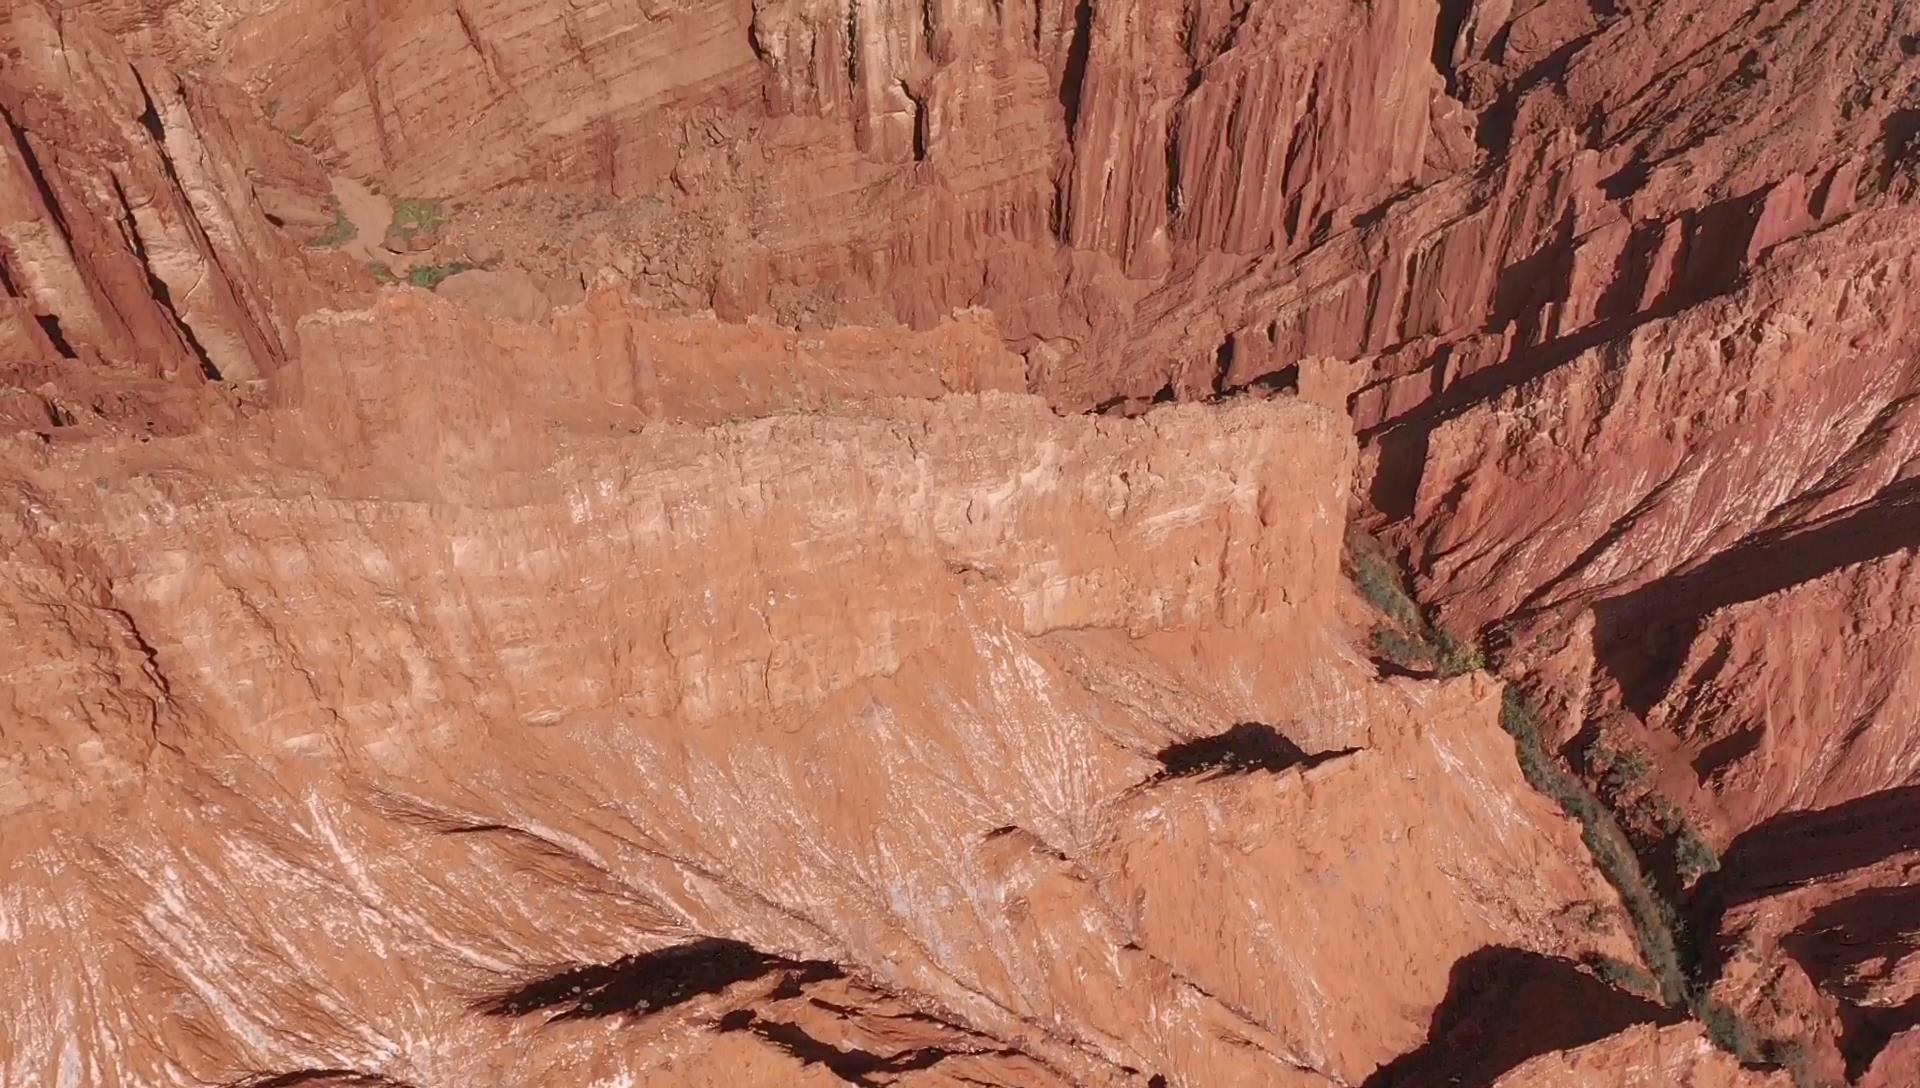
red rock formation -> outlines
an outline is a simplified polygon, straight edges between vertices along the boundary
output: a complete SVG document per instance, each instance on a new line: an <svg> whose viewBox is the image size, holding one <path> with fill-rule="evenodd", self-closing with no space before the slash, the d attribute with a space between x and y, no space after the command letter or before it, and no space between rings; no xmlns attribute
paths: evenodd
<svg viewBox="0 0 1920 1088"><path fill-rule="evenodd" d="M698 428L649 420L679 408L614 402L607 296L536 329L479 321L446 303L395 295L373 312L308 317L276 406L222 428L144 443L106 431L84 446L13 443L7 555L7 975L35 996L9 1010L10 1061L30 1081L63 1068L104 1084L352 1069L410 1085L626 1075L700 1084L701 1068L987 1069L1003 1083L1352 1083L1417 1041L1454 960L1486 944L1631 958L1616 899L1580 856L1574 829L1524 786L1484 678L1381 682L1349 648L1337 617L1345 492L1354 460L1338 414L1298 400L1158 411L1137 422L1055 417L1037 401L993 393Z"/></svg>
<svg viewBox="0 0 1920 1088"><path fill-rule="evenodd" d="M1908 1043L1891 1049L1888 1042L1920 1023L1920 907L1912 885L1920 870L1920 812L1914 787L1906 787L1825 809L1778 816L1736 839L1712 888L1721 971L1713 992L1774 1038L1791 1041L1800 1065L1816 1074L1820 1083L1852 1082L1873 1065L1890 1071L1911 1060Z"/></svg>
<svg viewBox="0 0 1920 1088"><path fill-rule="evenodd" d="M66 20L30 0L10 6L0 23L5 65L0 70L0 109L7 130L0 142L0 336L10 379L27 386L68 360L136 375L193 383L205 377L245 379L268 373L287 358L294 319L317 301L293 233L326 223L325 180L316 163L279 138L228 88L187 78L148 62L130 63L90 22Z"/></svg>
<svg viewBox="0 0 1920 1088"><path fill-rule="evenodd" d="M1791 1083L1786 1073L1766 1073L1742 1068L1735 1059L1713 1047L1696 1024L1657 1029L1650 1026L1636 1027L1606 1040L1569 1051L1542 1055L1496 1081L1493 1088L1664 1088L1671 1085L1686 1085L1692 1088L1762 1088L1786 1088Z"/></svg>
<svg viewBox="0 0 1920 1088"><path fill-rule="evenodd" d="M1485 1083L1762 1083L1643 1010L1460 1067L1488 1018L1476 971L1506 948L1541 957L1511 993L1578 992L1625 938L1566 924L1608 895L1508 758L1485 680L1380 682L1349 647L1336 565L1348 479L1445 627L1482 639L1543 708L1548 740L1621 805L1659 880L1682 850L1729 849L1692 904L1717 994L1820 1077L1899 1078L1913 1055L1910 848L1881 835L1793 835L1794 820L1901 806L1920 778L1916 701L1914 208L1920 17L1899 3L1521 0L1262 5L1230 0L744 0L567 5L63 0L15 5L0 26L0 376L13 520L4 613L24 654L8 674L10 839L49 868L3 915L50 934L55 911L111 956L75 963L26 941L14 972L47 998L9 1020L28 1038L89 1038L83 1077L157 1080L356 1071L420 1083L489 1075L652 1076L596 1015L553 1018L526 1059L506 1056L532 1012L485 988L548 973L603 995L668 994L637 1026L680 1084L728 1078L1304 1084L1471 1073ZM450 209L418 259L505 266L447 282L465 310L399 293L357 310L352 270L299 251L331 217L321 168ZM1298 401L1074 422L1022 400L889 401L1025 387L1063 410L1299 390ZM1150 755L1211 736L1238 738L1214 757L1258 776L1160 777ZM272 879L308 912L262 918L223 897ZM591 283L608 266L631 283L554 310L543 282ZM20 1077L58 1076L65 1050L36 1045ZM137 975L177 1006L131 1001L113 981Z"/></svg>

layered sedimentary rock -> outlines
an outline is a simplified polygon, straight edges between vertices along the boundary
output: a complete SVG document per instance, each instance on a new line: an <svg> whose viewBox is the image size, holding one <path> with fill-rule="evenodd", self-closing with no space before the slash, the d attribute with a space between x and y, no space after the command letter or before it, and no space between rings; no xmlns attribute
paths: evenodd
<svg viewBox="0 0 1920 1088"><path fill-rule="evenodd" d="M1908 786L1826 808L1777 816L1735 839L1708 898L1722 965L1714 992L1775 1038L1789 1040L1797 1063L1821 1083L1855 1082L1873 1065L1885 1079L1912 1062L1911 1040L1890 1046L1920 1022L1920 912L1913 884L1920 871L1920 792Z"/></svg>
<svg viewBox="0 0 1920 1088"><path fill-rule="evenodd" d="M1753 1080L1574 959L1628 957L1605 894L1512 766L1484 681L1380 682L1349 644L1332 569L1348 482L1445 627L1480 640L1540 704L1550 744L1729 854L1692 903L1715 991L1817 1076L1896 1084L1913 1061L1910 843L1791 827L1906 806L1916 778L1914 211L1920 21L1900 3L1484 2L1264 5L1215 0L759 0L579 4L32 1L0 22L0 422L10 434L9 679L8 848L41 868L4 915L25 992L9 1078L391 1077L405 1083L545 1075L702 1081L1297 1082ZM299 248L332 220L326 176L447 209L425 257L466 310L403 293L346 313L366 274ZM1487 971L1512 993L1589 999L1606 1030L1539 1034L1546 1056L1481 1047ZM1062 410L1298 391L1349 416L1294 403L1073 423L999 396L929 409L884 401L1027 388ZM592 283L609 266L631 282L557 311L526 282Z"/></svg>
<svg viewBox="0 0 1920 1088"><path fill-rule="evenodd" d="M64 364L112 369L124 379L149 376L193 385L205 378L249 379L269 372L290 355L293 321L322 296L298 244L328 222L325 176L316 162L274 132L231 87L199 81L147 60L132 61L91 21L66 19L33 0L25 0L0 15L0 111L7 131L0 134L0 339L10 382L34 386ZM343 269L330 282L351 282Z"/></svg>
<svg viewBox="0 0 1920 1088"><path fill-rule="evenodd" d="M700 428L542 376L512 340L442 342L417 330L462 313L447 303L393 300L378 312L311 316L278 400L213 431L147 441L104 428L83 445L11 440L6 574L7 702L5 967L27 998L6 1007L11 1082L179 1083L343 1070L398 1082L707 1083L701 1078L888 1071L926 1083L1352 1084L1420 1040L1455 959L1491 943L1549 955L1633 957L1612 892L1584 861L1573 826L1523 785L1487 679L1380 682L1342 634L1339 548L1354 448L1339 414L1299 400L1160 410L1136 421L1060 418L1021 396L893 400ZM413 354L376 355L364 337L412 323ZM594 373L585 348L540 359L546 376Z"/></svg>
<svg viewBox="0 0 1920 1088"><path fill-rule="evenodd" d="M1599 1088L1602 1084L1619 1088L1661 1088L1672 1085L1686 1085L1692 1088L1761 1088L1786 1088L1791 1083L1786 1072L1767 1073L1742 1068L1737 1060L1712 1046L1697 1025L1664 1028L1645 1026L1628 1030L1615 1037L1571 1051L1540 1056L1496 1081L1494 1088Z"/></svg>

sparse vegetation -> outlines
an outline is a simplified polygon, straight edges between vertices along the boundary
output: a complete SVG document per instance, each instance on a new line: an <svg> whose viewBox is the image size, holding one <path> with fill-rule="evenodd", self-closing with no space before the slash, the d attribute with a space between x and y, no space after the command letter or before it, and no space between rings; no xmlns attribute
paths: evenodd
<svg viewBox="0 0 1920 1088"><path fill-rule="evenodd" d="M1719 870L1720 864L1718 856L1700 837L1692 825L1682 820L1676 835L1675 848L1675 859L1679 877L1684 884L1691 884L1705 874Z"/></svg>
<svg viewBox="0 0 1920 1088"><path fill-rule="evenodd" d="M1745 1062L1756 1061L1759 1056L1746 1026L1737 1013L1725 1004L1703 995L1694 1002L1694 1012L1704 1025L1710 1038L1721 1049Z"/></svg>
<svg viewBox="0 0 1920 1088"><path fill-rule="evenodd" d="M1609 786L1617 792L1626 790L1645 782L1650 772L1650 763L1644 753L1630 748L1614 755L1606 769L1606 779Z"/></svg>
<svg viewBox="0 0 1920 1088"><path fill-rule="evenodd" d="M329 205L333 218L331 226L311 243L314 248L337 248L352 240L357 235L357 229L347 216L337 196L329 198Z"/></svg>
<svg viewBox="0 0 1920 1088"><path fill-rule="evenodd" d="M1766 1060L1788 1072L1794 1088L1819 1088L1820 1082L1814 1070L1811 1056L1806 1046L1798 1040L1775 1040L1764 1047Z"/></svg>
<svg viewBox="0 0 1920 1088"><path fill-rule="evenodd" d="M446 215L441 201L432 199L402 198L395 203L391 222L386 233L387 240L404 243L412 241L416 236L433 234L446 222Z"/></svg>
<svg viewBox="0 0 1920 1088"><path fill-rule="evenodd" d="M1453 676L1486 669L1486 661L1482 650L1475 644L1455 638L1451 633L1434 625L1431 639L1440 673L1444 676Z"/></svg>
<svg viewBox="0 0 1920 1088"><path fill-rule="evenodd" d="M1517 758L1527 782L1580 824L1584 842L1598 870L1621 897L1648 971L1605 957L1589 964L1598 976L1612 985L1693 1011L1717 1046L1744 1061L1755 1061L1758 1053L1747 1025L1735 1010L1711 998L1693 976L1697 956L1675 905L1648 876L1614 809L1557 759L1546 744L1537 710L1517 687L1509 683L1503 693L1500 724L1515 740ZM1478 646L1456 639L1426 618L1407 590L1399 572L1377 540L1358 532L1349 534L1346 567L1360 594L1392 624L1375 629L1369 641L1376 655L1407 668L1414 662L1430 663L1441 676L1487 668ZM1636 801L1644 816L1676 836L1675 859L1683 884L1719 867L1719 861L1675 805L1656 791L1645 790ZM1650 779L1653 767L1649 754L1637 749L1615 752L1599 745L1589 751L1588 770L1604 773L1608 792L1617 795Z"/></svg>
<svg viewBox="0 0 1920 1088"><path fill-rule="evenodd" d="M1373 653L1379 658L1404 669L1413 670L1425 668L1430 665L1430 649L1424 642L1393 628L1381 627L1372 632L1370 643Z"/></svg>
<svg viewBox="0 0 1920 1088"><path fill-rule="evenodd" d="M1590 965L1596 976L1614 987L1645 996L1657 999L1661 997L1659 985L1650 975L1633 965L1612 957L1601 956Z"/></svg>
<svg viewBox="0 0 1920 1088"><path fill-rule="evenodd" d="M1359 546L1350 540L1348 551L1349 575L1364 598L1394 623L1404 626L1419 625L1420 619L1417 607L1403 585L1399 572L1387 558L1368 540Z"/></svg>
<svg viewBox="0 0 1920 1088"><path fill-rule="evenodd" d="M446 279L458 273L471 270L480 266L464 262L452 262L445 264L416 267L408 272L407 281L414 286L432 290Z"/></svg>
<svg viewBox="0 0 1920 1088"><path fill-rule="evenodd" d="M1458 638L1425 617L1407 589L1397 567L1377 540L1357 531L1349 533L1345 568L1363 598L1389 622L1372 632L1372 649L1381 659L1411 671L1430 671L1449 678L1485 668L1486 662L1478 646Z"/></svg>
<svg viewBox="0 0 1920 1088"><path fill-rule="evenodd" d="M1618 891L1632 921L1643 958L1653 973L1654 991L1667 1004L1679 1004L1687 999L1688 988L1676 938L1677 912L1649 883L1609 808L1576 777L1561 768L1544 746L1537 714L1516 686L1509 685L1504 692L1500 724L1514 739L1523 774L1534 788L1549 797L1581 825L1583 839L1600 872Z"/></svg>
<svg viewBox="0 0 1920 1088"><path fill-rule="evenodd" d="M369 269L377 283L387 285L398 282L398 278L389 265L383 261L374 261L369 263Z"/></svg>

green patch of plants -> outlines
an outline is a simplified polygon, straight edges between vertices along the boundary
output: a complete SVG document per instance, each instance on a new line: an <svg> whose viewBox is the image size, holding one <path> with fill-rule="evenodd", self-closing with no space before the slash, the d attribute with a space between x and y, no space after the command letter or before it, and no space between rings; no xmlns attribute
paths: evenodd
<svg viewBox="0 0 1920 1088"><path fill-rule="evenodd" d="M1819 1079L1814 1070L1812 1057L1805 1045L1797 1040L1773 1040L1762 1047L1765 1060L1787 1071L1794 1088L1819 1088Z"/></svg>
<svg viewBox="0 0 1920 1088"><path fill-rule="evenodd" d="M374 261L369 263L369 269L377 283L387 285L398 282L398 278L389 265L383 261Z"/></svg>
<svg viewBox="0 0 1920 1088"><path fill-rule="evenodd" d="M391 223L387 230L387 239L406 242L420 235L429 235L438 230L447 220L442 202L434 199L404 198L395 202Z"/></svg>
<svg viewBox="0 0 1920 1088"><path fill-rule="evenodd" d="M1706 1027L1709 1038L1721 1049L1745 1062L1755 1061L1759 1055L1746 1025L1732 1008L1709 997L1702 996L1694 1004L1694 1013Z"/></svg>
<svg viewBox="0 0 1920 1088"><path fill-rule="evenodd" d="M1649 996L1670 1007L1686 1007L1702 1022L1715 1045L1747 1063L1760 1054L1750 1030L1738 1012L1713 998L1694 979L1701 951L1692 944L1675 904L1647 876L1615 810L1561 763L1546 745L1538 712L1518 688L1510 684L1504 688L1499 723L1515 742L1517 760L1530 787L1548 797L1580 825L1582 838L1599 872L1614 887L1628 914L1646 969L1604 957L1590 964L1597 975L1611 984ZM1484 669L1487 663L1477 645L1457 639L1425 617L1409 593L1397 567L1377 540L1357 531L1348 535L1345 569L1361 595L1391 624L1376 629L1369 640L1376 655L1399 664L1428 663L1444 676ZM1673 803L1655 791L1643 791L1635 810L1675 837L1676 868L1684 884L1719 868L1719 860ZM1602 746L1591 750L1589 769L1604 770L1606 786L1614 796L1652 776L1651 759L1639 749L1614 753ZM1795 1072L1795 1088L1800 1088L1802 1073Z"/></svg>
<svg viewBox="0 0 1920 1088"><path fill-rule="evenodd" d="M1682 821L1676 834L1675 849L1675 860L1678 873L1683 883L1690 884L1706 874L1719 870L1720 861L1716 853L1700 838L1696 829L1689 823Z"/></svg>
<svg viewBox="0 0 1920 1088"><path fill-rule="evenodd" d="M1611 810L1576 777L1560 767L1545 747L1537 714L1519 689L1509 684L1502 696L1501 725L1515 740L1518 759L1529 785L1550 798L1582 826L1582 837L1598 869L1620 895L1634 929L1643 959L1652 971L1653 992L1671 1006L1687 1000L1688 987L1676 937L1678 914L1646 878Z"/></svg>
<svg viewBox="0 0 1920 1088"><path fill-rule="evenodd" d="M315 248L337 248L352 240L357 235L357 229L348 217L336 196L329 199L329 208L333 217L333 222L326 231L312 241L311 245Z"/></svg>
<svg viewBox="0 0 1920 1088"><path fill-rule="evenodd" d="M1609 786L1617 792L1626 790L1645 781L1651 770L1651 765L1645 754L1636 749L1627 749L1613 756L1606 770L1606 780Z"/></svg>
<svg viewBox="0 0 1920 1088"><path fill-rule="evenodd" d="M1409 591L1399 570L1380 543L1364 532L1349 532L1344 567L1361 596L1389 622L1371 635L1372 650L1381 658L1403 668L1430 671L1449 678L1486 668L1486 661L1479 647L1428 621Z"/></svg>
<svg viewBox="0 0 1920 1088"><path fill-rule="evenodd" d="M1616 988L1656 999L1661 996L1659 985L1650 975L1633 965L1612 957L1603 956L1596 959L1591 965L1596 976Z"/></svg>
<svg viewBox="0 0 1920 1088"><path fill-rule="evenodd" d="M452 262L446 264L421 266L410 270L407 276L407 281L414 286L429 290L433 290L446 279L461 272L472 270L480 266L465 262Z"/></svg>
<svg viewBox="0 0 1920 1088"><path fill-rule="evenodd" d="M1436 626L1431 626L1430 640L1434 648L1438 669L1443 676L1456 676L1485 669L1487 664L1482 650L1475 644L1457 638L1449 632Z"/></svg>
<svg viewBox="0 0 1920 1088"><path fill-rule="evenodd" d="M1349 547L1349 575L1363 598L1390 620L1405 627L1420 623L1418 608L1402 583L1399 572L1390 561L1370 548Z"/></svg>
<svg viewBox="0 0 1920 1088"><path fill-rule="evenodd" d="M1396 629L1381 627L1374 631L1369 639L1372 652L1379 658L1407 670L1422 670L1433 666L1429 648L1424 642Z"/></svg>

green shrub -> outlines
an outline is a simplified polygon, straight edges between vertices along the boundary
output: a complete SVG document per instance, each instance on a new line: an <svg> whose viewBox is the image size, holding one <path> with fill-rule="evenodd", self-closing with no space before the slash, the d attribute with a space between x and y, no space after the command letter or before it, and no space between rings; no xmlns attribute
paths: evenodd
<svg viewBox="0 0 1920 1088"><path fill-rule="evenodd" d="M1418 609L1402 585L1399 574L1387 561L1376 555L1363 552L1351 556L1351 577L1364 598L1387 617L1404 626L1416 626L1419 622Z"/></svg>
<svg viewBox="0 0 1920 1088"><path fill-rule="evenodd" d="M448 264L423 266L412 269L407 276L408 282L414 286L432 290L446 279L458 273L474 269L479 266L464 262L453 262Z"/></svg>
<svg viewBox="0 0 1920 1088"><path fill-rule="evenodd" d="M357 235L357 229L348 217L336 196L329 199L329 206L334 218L331 226L310 244L315 248L337 248L352 240Z"/></svg>
<svg viewBox="0 0 1920 1088"><path fill-rule="evenodd" d="M1603 956L1596 959L1591 965L1597 977L1616 988L1658 999L1661 995L1659 986L1652 977L1635 966L1615 958Z"/></svg>
<svg viewBox="0 0 1920 1088"><path fill-rule="evenodd" d="M1721 1049L1745 1062L1756 1061L1757 1054L1747 1027L1736 1012L1726 1005L1709 997L1702 996L1695 1004L1695 1014L1705 1026L1710 1039Z"/></svg>
<svg viewBox="0 0 1920 1088"><path fill-rule="evenodd" d="M1687 986L1676 937L1677 913L1646 879L1614 815L1581 781L1559 765L1544 747L1538 715L1516 687L1508 684L1502 695L1501 726L1516 740L1516 751L1524 776L1533 788L1555 801L1565 813L1581 824L1583 840L1598 870L1618 892L1632 922L1643 959L1653 972L1651 991L1671 1006L1686 1000Z"/></svg>
<svg viewBox="0 0 1920 1088"><path fill-rule="evenodd" d="M1651 770L1650 763L1645 754L1636 749L1629 748L1613 756L1606 770L1607 784L1616 791L1622 791L1645 781Z"/></svg>
<svg viewBox="0 0 1920 1088"><path fill-rule="evenodd" d="M383 285L392 284L398 282L398 278L389 265L383 261L371 261L368 267L376 282Z"/></svg>
<svg viewBox="0 0 1920 1088"><path fill-rule="evenodd" d="M1718 856L1699 836L1695 828L1683 820L1676 835L1675 850L1675 861L1678 873L1683 883L1690 884L1705 874L1719 870L1720 864Z"/></svg>
<svg viewBox="0 0 1920 1088"><path fill-rule="evenodd" d="M1440 673L1444 676L1456 676L1485 669L1487 664L1483 652L1476 644L1458 639L1448 632L1436 627L1433 631L1432 640Z"/></svg>
<svg viewBox="0 0 1920 1088"><path fill-rule="evenodd" d="M1371 648L1376 655L1400 667L1413 670L1431 667L1432 659L1429 649L1423 642L1395 629L1383 627L1375 629L1370 638Z"/></svg>
<svg viewBox="0 0 1920 1088"><path fill-rule="evenodd" d="M395 203L391 222L387 230L387 236L389 240L409 241L417 235L434 233L446 220L442 203L438 200L413 198L402 198Z"/></svg>
<svg viewBox="0 0 1920 1088"><path fill-rule="evenodd" d="M1763 1049L1766 1060L1788 1072L1793 1088L1819 1088L1820 1082L1814 1070L1812 1056L1802 1041L1789 1039L1769 1041Z"/></svg>

